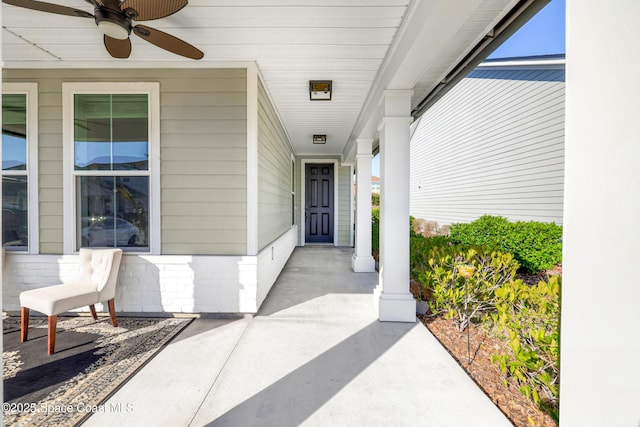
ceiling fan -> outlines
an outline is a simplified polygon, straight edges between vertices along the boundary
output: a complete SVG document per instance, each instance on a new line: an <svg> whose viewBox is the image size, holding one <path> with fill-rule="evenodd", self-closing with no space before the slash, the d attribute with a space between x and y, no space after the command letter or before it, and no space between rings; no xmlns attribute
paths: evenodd
<svg viewBox="0 0 640 427"><path fill-rule="evenodd" d="M33 0L2 0L3 2L11 5L44 12L94 19L99 30L103 33L104 45L111 56L115 58L128 58L131 52L131 43L129 39L131 32L151 43L170 52L189 58L199 60L204 56L203 52L183 40L171 35L144 25L134 25L131 21L142 21L158 19L172 15L187 5L188 0L84 0L94 6L94 14L79 9Z"/></svg>

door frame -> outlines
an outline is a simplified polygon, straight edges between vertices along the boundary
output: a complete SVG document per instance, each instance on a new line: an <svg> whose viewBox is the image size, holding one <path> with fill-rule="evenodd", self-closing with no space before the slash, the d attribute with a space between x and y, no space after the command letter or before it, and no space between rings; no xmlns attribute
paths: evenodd
<svg viewBox="0 0 640 427"><path fill-rule="evenodd" d="M304 158L300 160L301 168L301 192L300 223L300 245L304 247L306 243L305 228L305 209L301 208L303 207L306 199L306 164L333 164L334 198L333 246L337 246L338 238L338 211L338 203L339 165L340 161L337 159L326 159Z"/></svg>

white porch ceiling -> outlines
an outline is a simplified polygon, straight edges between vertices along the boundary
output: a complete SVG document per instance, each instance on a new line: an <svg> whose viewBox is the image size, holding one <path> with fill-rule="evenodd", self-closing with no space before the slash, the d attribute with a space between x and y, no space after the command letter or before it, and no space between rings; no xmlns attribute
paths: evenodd
<svg viewBox="0 0 640 427"><path fill-rule="evenodd" d="M129 59L113 59L106 53L101 36L92 19L49 14L2 4L2 55L5 68L139 67L143 66L190 67L215 66L225 61L255 61L297 153L301 155L348 154L355 138L375 135L377 109L384 89L415 89L414 105L440 82L453 67L517 4L516 0L196 0L191 0L185 8L171 17L143 23L172 34L198 47L206 56L200 61L187 60L152 45L132 34L132 53ZM327 101L309 101L308 80L333 80L333 100ZM92 6L83 0L51 0L50 2L93 12ZM312 134L327 134L327 145L312 145Z"/></svg>

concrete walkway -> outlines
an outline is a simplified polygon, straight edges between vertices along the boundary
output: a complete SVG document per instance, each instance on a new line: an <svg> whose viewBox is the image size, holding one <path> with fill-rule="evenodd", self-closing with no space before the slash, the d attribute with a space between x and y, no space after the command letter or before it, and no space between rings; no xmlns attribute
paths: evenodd
<svg viewBox="0 0 640 427"><path fill-rule="evenodd" d="M372 303L372 291L377 282L377 274L352 273L350 266L352 249L325 247L297 248L257 316L234 319L197 319L107 402L104 413L96 413L86 422L87 426L314 426L477 426L498 427L512 425L464 372L421 323L382 323L377 320Z"/></svg>

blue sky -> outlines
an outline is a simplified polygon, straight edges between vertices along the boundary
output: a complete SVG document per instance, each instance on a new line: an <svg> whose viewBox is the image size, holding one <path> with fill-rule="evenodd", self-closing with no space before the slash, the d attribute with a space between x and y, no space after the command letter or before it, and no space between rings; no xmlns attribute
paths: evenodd
<svg viewBox="0 0 640 427"><path fill-rule="evenodd" d="M553 0L546 6L501 46L488 57L490 58L501 58L517 56L527 56L565 53L565 0Z"/></svg>
<svg viewBox="0 0 640 427"><path fill-rule="evenodd" d="M551 2L547 5L537 14L491 54L488 58L503 58L510 57L544 55L565 53L565 0L551 0ZM372 168L372 174L379 177L379 156L376 156L373 161Z"/></svg>

